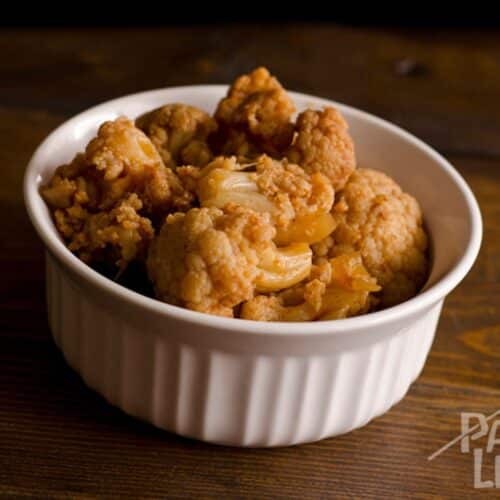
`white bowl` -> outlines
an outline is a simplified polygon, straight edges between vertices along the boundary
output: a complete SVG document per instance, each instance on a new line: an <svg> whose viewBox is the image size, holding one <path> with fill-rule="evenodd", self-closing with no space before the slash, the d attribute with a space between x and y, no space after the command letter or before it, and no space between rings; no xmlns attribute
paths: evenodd
<svg viewBox="0 0 500 500"><path fill-rule="evenodd" d="M109 101L76 116L57 128L39 147L30 161L24 180L25 201L32 222L46 247L48 315L53 337L69 363L81 375L86 384L126 412L172 432L210 442L242 446L278 446L309 442L340 434L364 425L399 401L422 370L434 336L444 298L466 276L478 253L483 232L478 204L466 183L446 160L420 140L388 122L346 106L307 95L291 93L299 109L334 104L348 121L355 141L359 165L385 171L420 201L432 242L432 272L423 292L409 301L386 310L344 320L304 323L264 323L210 316L169 305L128 290L92 270L70 252L59 237L46 206L39 194L39 185L47 181L56 166L71 159L88 142L103 121L123 115L133 118L144 111L171 102L189 103L211 111L227 90L226 86L193 86L154 90Z"/></svg>

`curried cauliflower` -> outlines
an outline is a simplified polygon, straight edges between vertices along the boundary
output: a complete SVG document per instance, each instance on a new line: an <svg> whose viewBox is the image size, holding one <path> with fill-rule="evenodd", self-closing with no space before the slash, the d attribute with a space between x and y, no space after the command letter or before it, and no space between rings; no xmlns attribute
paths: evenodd
<svg viewBox="0 0 500 500"><path fill-rule="evenodd" d="M254 320L269 321L305 321L335 319L344 318L368 312L375 302L372 293L380 290L375 278L371 276L363 265L361 257L359 253L354 252L327 260L318 265L313 266L310 277L303 283L275 295L258 295L243 304L241 311L241 318Z"/></svg>
<svg viewBox="0 0 500 500"><path fill-rule="evenodd" d="M222 208L231 202L264 213L269 213L277 230L275 240L280 246L296 242L314 243L322 239L332 232L334 225L334 219L330 212L334 197L334 192L328 179L320 173L308 174L299 166L283 161L274 160L263 154L253 164L239 164L234 157L218 157L203 169L181 169L179 173L182 180L185 176L194 178L194 189L201 205Z"/></svg>
<svg viewBox="0 0 500 500"><path fill-rule="evenodd" d="M86 172L82 172L83 177L87 173L90 178L97 179L97 185L101 192L99 208L107 208L130 192L136 192L143 202L146 210L152 213L156 211L163 212L174 206L187 206L191 200L189 194L184 191L182 185L173 172L166 168L151 142L144 133L134 126L133 122L125 118L119 118L114 121L104 123L99 129L97 137L88 144L85 154L87 166Z"/></svg>
<svg viewBox="0 0 500 500"><path fill-rule="evenodd" d="M213 155L207 143L208 136L217 130L217 122L206 112L193 106L181 104L169 104L140 116L136 121L137 127L144 131L158 151L166 166L173 169L178 165L188 165L203 166L211 160Z"/></svg>
<svg viewBox="0 0 500 500"><path fill-rule="evenodd" d="M105 210L111 208L130 193L136 193L143 202L145 213L165 213L172 207L187 207L191 201L191 194L185 191L177 176L170 170L166 168L150 140L128 119L121 117L113 121L105 122L99 129L97 136L87 145L85 153L77 155L71 163L58 168L48 185L42 188L41 192L50 207L67 208L75 203L83 205L90 210Z"/></svg>
<svg viewBox="0 0 500 500"><path fill-rule="evenodd" d="M54 212L56 226L67 242L69 247L85 260L90 263L104 255L119 256L115 263L122 267L135 257L130 251L122 252L124 248L142 248L136 241L138 235L151 240L145 217L154 218L163 216L171 207L184 208L190 204L193 196L184 189L176 175L164 165L150 140L126 118L119 118L101 125L96 137L89 143L84 153L78 154L71 163L58 168L48 184L41 188L41 194ZM133 218L139 221L141 230L133 234L122 230L119 238L106 237L106 246L117 245L115 251L99 252L95 242L101 241L106 221L111 225L109 234L116 233L116 213L111 211L125 206L137 212ZM127 234L132 238L126 243ZM82 238L90 243L82 243Z"/></svg>
<svg viewBox="0 0 500 500"><path fill-rule="evenodd" d="M54 213L56 224L60 232L69 243L68 248L77 254L80 259L87 263L98 262L110 262L115 264L119 269L123 270L129 262L138 257L144 255L149 243L154 238L154 231L150 220L137 214L142 207L142 202L136 194L131 194L122 200L111 210L91 213L80 205L73 205L66 209L56 209Z"/></svg>
<svg viewBox="0 0 500 500"><path fill-rule="evenodd" d="M358 169L353 173L334 207L334 215L338 225L334 232L330 255L337 255L354 250L360 251L367 270L375 277L382 288L380 295L381 305L385 307L397 304L415 295L423 285L427 276L428 264L427 254L428 240L423 226L422 215L418 202L411 196L403 191L391 178L381 172L368 169Z"/></svg>
<svg viewBox="0 0 500 500"><path fill-rule="evenodd" d="M280 152L290 144L294 127L290 120L295 110L293 102L276 78L271 75L267 69L260 67L248 74L238 77L230 88L226 97L220 101L214 116L221 127L221 133L219 137L219 150L225 154L240 154L243 145L250 151L254 149L252 144L257 144L265 153L274 154ZM237 130L246 134L237 136L238 140L231 134L230 130Z"/></svg>
<svg viewBox="0 0 500 500"><path fill-rule="evenodd" d="M292 144L285 154L291 162L301 165L308 173L320 172L328 177L336 191L341 190L354 170L356 165L353 141L348 132L348 126L340 113L332 107L326 107L321 111L307 110L299 114L295 128L295 135Z"/></svg>
<svg viewBox="0 0 500 500"><path fill-rule="evenodd" d="M167 302L184 306L190 309L229 317L233 317L233 308L242 302L253 297L255 291L274 291L291 286L299 282L309 274L311 265L311 252L308 245L300 244L278 249L272 242L275 231L267 215L229 204L223 211L217 208L193 208L187 212L169 215L159 234L151 244L147 261L148 274L155 287L158 298Z"/></svg>
<svg viewBox="0 0 500 500"><path fill-rule="evenodd" d="M146 113L133 122L123 117L104 123L85 149L68 164L60 166L40 192L52 212L55 225L71 252L106 275L118 272L116 277L151 296L153 285L157 299L197 311L224 316L269 321L308 321L345 318L396 304L414 296L423 285L428 274L427 240L418 203L383 172L356 168L355 150L344 118L334 107L302 111L295 120L295 105L276 78L262 67L236 79L212 116L194 106L172 103Z"/></svg>

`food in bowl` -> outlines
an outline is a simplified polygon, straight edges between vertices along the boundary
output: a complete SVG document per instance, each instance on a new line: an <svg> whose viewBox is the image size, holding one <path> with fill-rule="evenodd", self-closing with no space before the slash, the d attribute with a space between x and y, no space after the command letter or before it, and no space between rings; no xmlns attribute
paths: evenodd
<svg viewBox="0 0 500 500"><path fill-rule="evenodd" d="M356 167L354 146L345 121L337 109L305 110L293 121L296 106L278 81L265 68L259 68L236 79L212 117L204 111L183 103L169 103L132 121L124 117L102 124L95 138L70 163L59 167L41 193L51 210L56 227L70 250L85 262L120 281L135 268L135 274L152 282L155 297L168 303L211 314L262 321L316 321L349 317L398 304L416 295L428 277L428 240L418 202L383 172Z"/></svg>
<svg viewBox="0 0 500 500"><path fill-rule="evenodd" d="M309 442L345 433L364 425L400 401L423 368L434 337L444 299L467 274L479 253L482 231L481 215L475 197L460 174L432 148L403 130L363 111L313 96L289 92L299 111L334 106L346 117L355 143L358 164L384 172L417 197L425 214L425 226L431 236L432 263L429 277L418 295L394 307L373 306L370 312L343 320L295 322L249 321L206 314L154 300L144 267L145 257L133 259L122 270L112 258L92 261L91 268L69 252L56 228L51 211L40 195L40 187L49 184L56 165L67 163L92 139L99 124L120 114L133 117L168 103L185 102L214 111L221 97L227 93L227 86L205 85L161 89L128 96L101 104L74 117L55 130L38 146L25 173L24 190L27 211L46 249L46 262L48 319L54 339L67 360L89 386L125 412L169 431L214 443L242 446L281 446ZM329 260L330 239L310 246ZM120 274L113 280L94 270L98 266L103 272ZM155 215L148 216L157 235ZM336 194L336 204L342 195L340 189ZM374 299L381 292L369 292ZM263 297L278 295L265 292Z"/></svg>

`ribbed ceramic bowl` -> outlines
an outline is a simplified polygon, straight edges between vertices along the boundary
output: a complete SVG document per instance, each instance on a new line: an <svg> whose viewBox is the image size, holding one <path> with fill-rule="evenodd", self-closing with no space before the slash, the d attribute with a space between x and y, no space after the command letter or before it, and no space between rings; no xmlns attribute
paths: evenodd
<svg viewBox="0 0 500 500"><path fill-rule="evenodd" d="M162 89L124 97L99 105L69 120L52 133L37 149L26 171L24 188L26 205L33 224L46 247L48 315L54 338L70 365L80 373L85 383L124 411L172 432L206 441L239 446L280 446L313 441L340 434L364 425L400 400L422 369L431 346L445 296L461 281L473 264L480 246L482 227L479 208L467 184L445 159L419 140L387 122L349 107L307 95L291 93L299 109L332 104L340 109L348 121L356 146L359 165L386 171L421 202L432 243L432 271L426 287L417 297L390 309L350 319L309 323L262 323L211 316L168 305L130 291L93 271L69 252L58 235L38 188L48 180L56 166L71 159L88 142L102 122L124 114L132 118L145 111L169 102L189 103L211 112L227 88L223 86L194 86Z"/></svg>

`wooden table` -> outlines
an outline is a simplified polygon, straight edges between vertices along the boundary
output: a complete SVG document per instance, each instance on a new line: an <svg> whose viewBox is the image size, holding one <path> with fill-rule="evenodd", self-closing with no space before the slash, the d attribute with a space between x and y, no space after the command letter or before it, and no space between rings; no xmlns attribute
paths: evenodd
<svg viewBox="0 0 500 500"><path fill-rule="evenodd" d="M306 25L258 25L152 29L100 30L5 31L0 32L0 310L0 496L71 497L119 496L276 498L342 497L439 496L456 498L474 495L472 457L455 446L430 463L426 457L460 432L460 411L495 412L500 402L500 35L486 32L403 31ZM25 214L21 193L22 173L33 150L49 131L75 113L109 98L142 90L173 85L226 82L261 63L270 67L288 88L335 99L367 110L401 125L431 144L448 157L471 185L480 202L485 222L485 237L480 257L472 272L447 301L427 366L404 400L384 416L351 434L309 445L269 450L224 448L180 438L129 418L97 396L68 368L51 340L45 312L43 250ZM493 458L489 455L482 477L493 478Z"/></svg>

